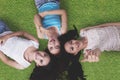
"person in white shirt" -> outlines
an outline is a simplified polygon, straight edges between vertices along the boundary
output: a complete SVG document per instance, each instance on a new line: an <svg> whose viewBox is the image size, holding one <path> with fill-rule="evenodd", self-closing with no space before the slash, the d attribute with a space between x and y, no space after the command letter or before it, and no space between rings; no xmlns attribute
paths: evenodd
<svg viewBox="0 0 120 80"><path fill-rule="evenodd" d="M80 40L72 39L68 41L64 44L65 49L68 53L76 55L80 50L85 50L83 51L84 55L84 60L83 58L82 62L98 62L99 60L99 54L100 56L101 52L106 51L120 51L120 23L107 23L105 24L99 25L91 27L84 28L80 30Z"/></svg>
<svg viewBox="0 0 120 80"><path fill-rule="evenodd" d="M9 30L5 23L4 22L0 20L0 60L4 62L6 64L17 69L24 69L28 67L29 65L30 67L31 62L35 61L34 62L37 64L35 65L41 66L45 66L50 62L50 58L48 54L44 51L40 51L38 50L39 44L37 39L30 34L24 31L13 32Z"/></svg>

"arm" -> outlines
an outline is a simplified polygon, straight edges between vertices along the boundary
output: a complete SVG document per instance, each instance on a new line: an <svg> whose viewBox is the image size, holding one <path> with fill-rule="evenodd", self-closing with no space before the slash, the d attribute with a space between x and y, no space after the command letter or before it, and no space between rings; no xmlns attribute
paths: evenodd
<svg viewBox="0 0 120 80"><path fill-rule="evenodd" d="M86 52L84 54L84 59L80 61L83 62L98 62L99 61L99 57L101 53L100 49L96 48L95 50L86 50Z"/></svg>
<svg viewBox="0 0 120 80"><path fill-rule="evenodd" d="M44 34L45 34L47 30L43 28L41 21L42 19L40 15L38 14L37 13L34 17L34 22L36 29L38 37L38 38L43 39L44 38Z"/></svg>
<svg viewBox="0 0 120 80"><path fill-rule="evenodd" d="M52 14L56 15L60 15L61 17L61 26L62 24L61 28L61 32L62 34L66 33L67 29L67 16L66 11L61 9L62 10L58 10L46 11L38 14L42 17L42 18L47 15L52 15Z"/></svg>
<svg viewBox="0 0 120 80"><path fill-rule="evenodd" d="M95 26L89 27L84 28L79 31L83 31L95 28L100 28L112 26L120 27L120 22L115 22L117 23L107 23Z"/></svg>
<svg viewBox="0 0 120 80"><path fill-rule="evenodd" d="M20 69L24 69L24 67L16 62L10 59L6 56L0 51L0 58L2 62L14 68L22 70Z"/></svg>
<svg viewBox="0 0 120 80"><path fill-rule="evenodd" d="M61 17L62 25L61 30L62 35L63 34L67 32L67 15L65 11L63 11L63 15Z"/></svg>
<svg viewBox="0 0 120 80"><path fill-rule="evenodd" d="M2 44L8 39L15 36L22 36L26 38L34 41L38 43L38 40L30 34L26 32L22 31L20 31L16 32L10 33L4 36L0 37L0 43Z"/></svg>

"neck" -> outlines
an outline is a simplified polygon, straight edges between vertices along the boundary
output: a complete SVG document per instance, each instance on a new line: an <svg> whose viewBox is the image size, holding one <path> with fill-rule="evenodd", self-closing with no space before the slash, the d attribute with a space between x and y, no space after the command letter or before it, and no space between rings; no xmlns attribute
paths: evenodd
<svg viewBox="0 0 120 80"><path fill-rule="evenodd" d="M47 38L51 38L58 37L58 32L56 28L55 27L51 27L47 29L49 30L49 32L47 36L49 37Z"/></svg>
<svg viewBox="0 0 120 80"><path fill-rule="evenodd" d="M86 37L84 37L82 38L83 44L84 44L83 49L87 47L88 43L88 41Z"/></svg>
<svg viewBox="0 0 120 80"><path fill-rule="evenodd" d="M28 62L32 62L34 59L33 55L34 57L35 54L34 53L36 50L37 49L33 47L29 47L25 52L24 57Z"/></svg>

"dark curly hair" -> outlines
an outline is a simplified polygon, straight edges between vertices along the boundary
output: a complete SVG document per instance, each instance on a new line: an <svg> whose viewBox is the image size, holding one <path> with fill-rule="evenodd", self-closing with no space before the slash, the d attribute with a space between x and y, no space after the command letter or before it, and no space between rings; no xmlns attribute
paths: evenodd
<svg viewBox="0 0 120 80"><path fill-rule="evenodd" d="M70 40L79 38L79 36L77 28L76 29L75 25L73 25L74 29L72 30L70 30L66 33L59 36L58 39L61 43L63 46L67 41L71 41Z"/></svg>
<svg viewBox="0 0 120 80"><path fill-rule="evenodd" d="M45 51L50 55L51 59L51 60L49 64L49 65L42 67L37 67L37 66L34 68L32 74L31 72L30 80L59 80L59 75L63 73L61 72L67 71L68 75L67 76L67 80L79 80L79 77L82 80L86 80L86 78L85 78L81 63L79 61L79 57L80 59L81 52L80 52L76 55L75 56L70 54L66 52L64 48L64 44L68 41L73 39L77 39L79 35L78 34L76 27L74 25L74 30L71 30L67 32L68 33L62 35L58 37L59 40L61 45L60 49L60 53L57 55L52 55L46 47Z"/></svg>

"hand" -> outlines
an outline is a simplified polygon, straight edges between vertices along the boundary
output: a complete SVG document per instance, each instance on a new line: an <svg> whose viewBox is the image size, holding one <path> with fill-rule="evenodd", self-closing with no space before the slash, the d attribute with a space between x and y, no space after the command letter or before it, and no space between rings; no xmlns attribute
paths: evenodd
<svg viewBox="0 0 120 80"><path fill-rule="evenodd" d="M83 62L98 62L99 60L99 55L93 50L86 50L86 53L84 55L84 59L80 61Z"/></svg>
<svg viewBox="0 0 120 80"><path fill-rule="evenodd" d="M39 13L40 17L42 17L42 18L46 16L48 11L43 12Z"/></svg>

